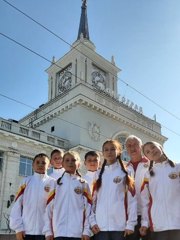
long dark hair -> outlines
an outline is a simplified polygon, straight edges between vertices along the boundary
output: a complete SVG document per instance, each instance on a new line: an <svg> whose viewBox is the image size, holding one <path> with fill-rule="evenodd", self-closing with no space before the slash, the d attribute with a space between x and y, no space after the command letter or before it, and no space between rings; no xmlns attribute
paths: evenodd
<svg viewBox="0 0 180 240"><path fill-rule="evenodd" d="M125 166L122 160L121 159L122 146L121 145L117 140L107 140L107 141L103 143L102 150L103 151L106 144L110 143L111 145L112 143L117 150L118 152L117 160L119 161L122 171L126 174L126 183L128 187L128 188L133 189L134 187L134 183L133 179L129 176ZM101 172L100 170L99 176L97 180L95 185L95 189L98 191L100 189L102 182L102 176L107 162L104 158L104 161L102 165Z"/></svg>

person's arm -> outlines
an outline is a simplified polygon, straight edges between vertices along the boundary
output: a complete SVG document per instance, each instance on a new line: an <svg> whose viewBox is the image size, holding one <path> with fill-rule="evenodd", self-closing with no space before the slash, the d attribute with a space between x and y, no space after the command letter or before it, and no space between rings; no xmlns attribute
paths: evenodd
<svg viewBox="0 0 180 240"><path fill-rule="evenodd" d="M150 200L149 187L149 178L147 173L146 172L141 188L141 196L140 194L141 198L141 226L144 227L148 228L149 226L149 216L148 212ZM142 233L145 232L145 228L142 228Z"/></svg>
<svg viewBox="0 0 180 240"><path fill-rule="evenodd" d="M84 185L83 188L83 197L84 201L85 215L84 225L82 239L84 240L89 239L86 237L90 236L91 233L90 228L90 224L89 220L92 204L92 198L89 186L87 182L84 182L83 185Z"/></svg>
<svg viewBox="0 0 180 240"><path fill-rule="evenodd" d="M96 186L95 183L93 187L92 200L92 204L91 211L89 219L90 224L92 232L95 234L97 234L100 230L99 226L97 225L96 218L96 209L97 195Z"/></svg>
<svg viewBox="0 0 180 240"><path fill-rule="evenodd" d="M15 202L11 210L10 217L10 228L16 232L17 234L17 239L19 240L21 239L23 235L25 230L24 229L22 217L23 205L23 195L27 184L26 181L28 180L24 179L20 185L20 186L17 193L15 200Z"/></svg>
<svg viewBox="0 0 180 240"><path fill-rule="evenodd" d="M94 234L98 234L96 233L100 232L100 229L98 225L96 224L92 226L91 229L93 233Z"/></svg>
<svg viewBox="0 0 180 240"><path fill-rule="evenodd" d="M139 230L141 236L146 236L148 228L144 226L141 226Z"/></svg>
<svg viewBox="0 0 180 240"><path fill-rule="evenodd" d="M90 237L86 235L82 235L82 236L81 240L90 240Z"/></svg>
<svg viewBox="0 0 180 240"><path fill-rule="evenodd" d="M25 234L25 232L17 232L16 235L16 240L24 240Z"/></svg>
<svg viewBox="0 0 180 240"><path fill-rule="evenodd" d="M44 216L44 222L43 233L46 237L46 240L53 240L53 230L52 221L53 211L54 201L55 193L55 189L53 189L49 194L48 201L47 199L47 204Z"/></svg>
<svg viewBox="0 0 180 240"><path fill-rule="evenodd" d="M47 236L46 239L47 240L53 240L54 238L52 234L51 236Z"/></svg>
<svg viewBox="0 0 180 240"><path fill-rule="evenodd" d="M135 189L135 186L131 187L126 186L125 199L127 199L127 220L126 224L125 235L129 235L133 233L134 232L134 228L137 223L137 201Z"/></svg>

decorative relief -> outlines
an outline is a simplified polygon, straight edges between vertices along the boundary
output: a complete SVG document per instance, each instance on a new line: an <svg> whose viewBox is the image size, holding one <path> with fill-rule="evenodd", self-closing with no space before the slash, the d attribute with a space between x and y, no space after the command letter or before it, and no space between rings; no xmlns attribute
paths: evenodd
<svg viewBox="0 0 180 240"><path fill-rule="evenodd" d="M88 130L89 136L90 136L92 140L96 141L100 141L100 125L99 127L96 123L92 122L88 122Z"/></svg>
<svg viewBox="0 0 180 240"><path fill-rule="evenodd" d="M93 69L91 74L92 78L92 85L95 86L95 87L100 89L103 90L106 88L106 83L105 78L106 80L106 74L105 72L94 65L93 64Z"/></svg>
<svg viewBox="0 0 180 240"><path fill-rule="evenodd" d="M103 90L106 88L105 79L103 75L98 71L94 71L92 74L92 82L93 86L94 86Z"/></svg>

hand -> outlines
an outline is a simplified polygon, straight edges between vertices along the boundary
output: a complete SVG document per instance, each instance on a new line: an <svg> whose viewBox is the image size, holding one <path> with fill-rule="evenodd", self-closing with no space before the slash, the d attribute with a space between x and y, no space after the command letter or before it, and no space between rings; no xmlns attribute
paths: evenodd
<svg viewBox="0 0 180 240"><path fill-rule="evenodd" d="M16 239L19 240L24 240L25 234L25 232L23 231L21 232L16 233Z"/></svg>
<svg viewBox="0 0 180 240"><path fill-rule="evenodd" d="M141 236L145 236L147 234L147 230L148 228L144 226L141 226L139 230Z"/></svg>
<svg viewBox="0 0 180 240"><path fill-rule="evenodd" d="M53 235L49 235L51 236L47 236L46 239L47 240L53 240L53 238L54 240Z"/></svg>
<svg viewBox="0 0 180 240"><path fill-rule="evenodd" d="M133 230L125 229L124 236L125 237L134 233L134 231Z"/></svg>
<svg viewBox="0 0 180 240"><path fill-rule="evenodd" d="M100 232L100 229L98 225L96 223L91 229L94 234L98 234L96 233Z"/></svg>
<svg viewBox="0 0 180 240"><path fill-rule="evenodd" d="M82 235L82 236L81 240L90 240L90 237L86 235Z"/></svg>

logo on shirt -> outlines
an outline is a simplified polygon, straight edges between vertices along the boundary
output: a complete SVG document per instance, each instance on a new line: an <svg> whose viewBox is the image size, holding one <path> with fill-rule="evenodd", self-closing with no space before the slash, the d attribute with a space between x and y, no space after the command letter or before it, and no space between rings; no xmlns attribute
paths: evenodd
<svg viewBox="0 0 180 240"><path fill-rule="evenodd" d="M143 165L145 168L148 168L149 165L146 163Z"/></svg>
<svg viewBox="0 0 180 240"><path fill-rule="evenodd" d="M46 192L50 192L50 185L46 185L45 184L44 189Z"/></svg>
<svg viewBox="0 0 180 240"><path fill-rule="evenodd" d="M116 184L121 182L121 178L118 176L114 178L113 180L114 184L115 182Z"/></svg>
<svg viewBox="0 0 180 240"><path fill-rule="evenodd" d="M84 193L83 192L83 189L81 187L77 187L74 189L75 193L80 194Z"/></svg>
<svg viewBox="0 0 180 240"><path fill-rule="evenodd" d="M176 179L178 176L179 175L175 172L173 172L169 174L169 178L174 179Z"/></svg>

